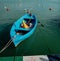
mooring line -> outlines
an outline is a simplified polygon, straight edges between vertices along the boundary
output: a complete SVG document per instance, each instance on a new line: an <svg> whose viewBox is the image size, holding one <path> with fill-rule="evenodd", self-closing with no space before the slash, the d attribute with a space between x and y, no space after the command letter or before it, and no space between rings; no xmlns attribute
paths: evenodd
<svg viewBox="0 0 60 61"><path fill-rule="evenodd" d="M9 41L0 51L1 54L6 48L10 46L10 45L13 41L11 40L15 39L15 35L14 38L9 40Z"/></svg>

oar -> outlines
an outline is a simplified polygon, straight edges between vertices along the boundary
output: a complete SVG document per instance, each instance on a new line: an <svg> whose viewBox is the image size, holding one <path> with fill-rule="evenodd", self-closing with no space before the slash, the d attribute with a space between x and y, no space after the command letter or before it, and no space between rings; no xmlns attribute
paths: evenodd
<svg viewBox="0 0 60 61"><path fill-rule="evenodd" d="M29 24L31 21L31 20L30 18L27 24L28 26Z"/></svg>
<svg viewBox="0 0 60 61"><path fill-rule="evenodd" d="M38 24L42 26L43 27L44 27L43 23L42 25L40 21L38 21Z"/></svg>
<svg viewBox="0 0 60 61"><path fill-rule="evenodd" d="M43 25L39 20L38 23L39 25L37 26L42 26L40 27L44 28L44 30L49 31L47 32L51 32L51 30L45 29L45 27L44 23Z"/></svg>

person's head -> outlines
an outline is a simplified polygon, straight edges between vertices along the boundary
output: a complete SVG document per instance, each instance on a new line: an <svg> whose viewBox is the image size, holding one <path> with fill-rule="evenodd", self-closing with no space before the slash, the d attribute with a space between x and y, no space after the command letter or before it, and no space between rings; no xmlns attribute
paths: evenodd
<svg viewBox="0 0 60 61"><path fill-rule="evenodd" d="M32 15L30 10L28 9L25 11L31 16Z"/></svg>
<svg viewBox="0 0 60 61"><path fill-rule="evenodd" d="M26 12L29 13L29 9L27 9Z"/></svg>

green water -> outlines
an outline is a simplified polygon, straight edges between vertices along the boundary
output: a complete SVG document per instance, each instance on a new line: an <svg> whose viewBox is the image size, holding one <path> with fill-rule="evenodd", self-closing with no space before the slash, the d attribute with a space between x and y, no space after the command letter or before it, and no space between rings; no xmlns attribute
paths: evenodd
<svg viewBox="0 0 60 61"><path fill-rule="evenodd" d="M15 48L13 43L12 42L11 46L8 47L5 51L0 54L0 56L11 56L18 55L16 56L29 55L34 55L49 54L55 54L60 53L60 46L59 48L60 44L60 15L59 10L60 4L57 3L60 3L56 0L55 1L53 0L54 1L50 0L46 1L46 0L45 1L41 0L38 0L36 3L36 0L27 1L27 0L26 1L24 0L24 2L21 0L22 1L18 0L18 1L15 0L15 2L11 1L6 1L8 0L4 1L1 1L0 4L1 5L0 10L0 51L9 40L10 38L10 32L9 34L12 25L15 21L25 14L24 9L27 8L31 9L32 13L36 15L37 19L37 23L39 20L41 23L40 25L38 22L37 27L34 33L27 39L22 42ZM9 9L9 11L6 11L5 7L7 6ZM50 12L49 8L52 7L52 9ZM43 28L41 25L42 23L44 26ZM33 1L34 3L34 4L32 3ZM22 3L21 4L21 5L18 4ZM3 2L3 6L2 4Z"/></svg>
<svg viewBox="0 0 60 61"><path fill-rule="evenodd" d="M23 61L23 58L20 56L15 56L17 57L12 56L10 57L0 57L0 61L6 61L4 60L9 61Z"/></svg>

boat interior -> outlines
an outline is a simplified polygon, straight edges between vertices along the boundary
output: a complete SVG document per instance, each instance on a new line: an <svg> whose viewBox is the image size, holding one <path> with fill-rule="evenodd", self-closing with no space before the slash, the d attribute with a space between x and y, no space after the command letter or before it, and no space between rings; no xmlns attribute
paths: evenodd
<svg viewBox="0 0 60 61"><path fill-rule="evenodd" d="M29 23L32 23L32 27L28 28L30 29L21 28L21 31L19 28L19 30L15 30L15 32L20 34L23 35L27 34L34 26L35 24L35 19L30 19L24 18L24 19L29 26ZM20 26L21 27L21 23Z"/></svg>

